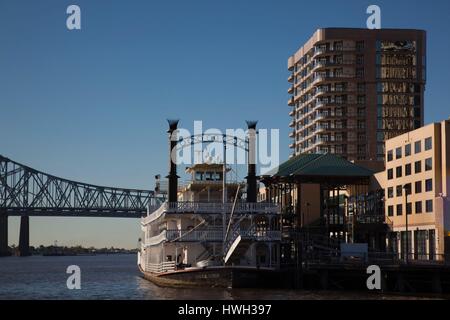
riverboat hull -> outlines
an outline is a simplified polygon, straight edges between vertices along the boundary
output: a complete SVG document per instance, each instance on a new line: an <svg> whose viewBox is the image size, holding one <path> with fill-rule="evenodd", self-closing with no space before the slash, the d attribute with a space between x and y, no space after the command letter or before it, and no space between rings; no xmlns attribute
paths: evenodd
<svg viewBox="0 0 450 320"><path fill-rule="evenodd" d="M277 279L279 275L278 270L266 268L246 267L226 266L224 267L188 268L188 269L159 273L146 272L141 270L144 278L159 286L168 287L209 287L232 288L260 288L275 287L277 283Z"/></svg>

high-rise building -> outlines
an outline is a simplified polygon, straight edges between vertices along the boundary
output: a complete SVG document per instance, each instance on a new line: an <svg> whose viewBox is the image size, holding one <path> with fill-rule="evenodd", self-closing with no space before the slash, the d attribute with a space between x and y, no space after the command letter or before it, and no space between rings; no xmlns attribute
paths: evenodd
<svg viewBox="0 0 450 320"><path fill-rule="evenodd" d="M383 29L377 30L337 28L318 29L310 39L292 56L288 59L288 69L291 73L288 79L290 84L288 105L292 108L289 114L292 118L290 136L293 140L290 146L293 155L304 153L333 153L360 164L376 168L382 167L385 155L384 141L422 126L425 84L426 78L426 32L419 30L397 29Z"/></svg>

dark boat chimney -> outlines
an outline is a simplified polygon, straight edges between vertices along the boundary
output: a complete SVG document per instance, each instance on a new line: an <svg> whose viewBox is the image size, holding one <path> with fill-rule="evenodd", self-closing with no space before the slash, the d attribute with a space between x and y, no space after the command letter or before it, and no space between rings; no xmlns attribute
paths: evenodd
<svg viewBox="0 0 450 320"><path fill-rule="evenodd" d="M246 178L247 182L247 203L257 203L257 188L256 165L256 133L257 133L256 129L257 121L246 121L248 128L248 152L247 150L248 156L248 174Z"/></svg>
<svg viewBox="0 0 450 320"><path fill-rule="evenodd" d="M168 203L177 202L178 182L177 169L177 165L176 152L175 152L178 141L177 128L179 120L168 120L169 126L169 130L167 131L169 139L169 175L167 176L168 180Z"/></svg>

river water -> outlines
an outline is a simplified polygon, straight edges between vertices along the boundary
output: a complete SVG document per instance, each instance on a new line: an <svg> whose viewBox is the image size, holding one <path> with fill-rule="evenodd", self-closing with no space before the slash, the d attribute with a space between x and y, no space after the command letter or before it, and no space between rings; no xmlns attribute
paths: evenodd
<svg viewBox="0 0 450 320"><path fill-rule="evenodd" d="M186 289L161 288L142 278L137 268L135 255L98 255L96 256L75 256L49 257L35 256L23 258L14 257L0 258L0 299L108 299L177 299L182 300L201 299L228 299L237 300L241 299L262 300L266 299L281 300L357 299L401 299L405 297L356 292L352 293L344 292L317 292L293 290L227 289L214 288ZM66 285L67 279L70 275L66 273L67 267L71 265L78 265L81 270L81 290L69 290Z"/></svg>

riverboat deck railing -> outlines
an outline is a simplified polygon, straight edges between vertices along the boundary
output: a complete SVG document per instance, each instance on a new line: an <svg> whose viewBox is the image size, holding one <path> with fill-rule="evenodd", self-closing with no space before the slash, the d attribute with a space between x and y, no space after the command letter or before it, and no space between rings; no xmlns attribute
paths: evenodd
<svg viewBox="0 0 450 320"><path fill-rule="evenodd" d="M194 241L197 242L208 241L217 242L221 242L223 238L223 234L222 229L214 228L215 229L185 230L167 230L167 240L171 241L186 242Z"/></svg>
<svg viewBox="0 0 450 320"><path fill-rule="evenodd" d="M215 228L211 229L203 229L191 231L192 230L166 230L166 239L169 241L187 242L194 241L215 241L219 242L223 241L223 233L221 228ZM237 231L236 234L240 234L243 238L253 239L257 241L273 241L280 240L281 236L281 231L257 230L245 230L243 231Z"/></svg>
<svg viewBox="0 0 450 320"><path fill-rule="evenodd" d="M177 214L189 213L200 214L217 214L230 213L232 209L233 203L214 203L190 202L184 201L186 202L170 202L172 203L165 202L159 207L149 206L147 216L142 220L142 224L147 224L157 219L166 213ZM235 209L235 214L272 214L272 215L280 213L280 207L278 204L270 203L257 203L237 202Z"/></svg>
<svg viewBox="0 0 450 320"><path fill-rule="evenodd" d="M201 242L205 241L210 242L223 242L223 235L222 228L207 228L209 229L187 230L176 229L168 230L164 230L159 234L144 240L143 246L146 247L156 245L166 241L179 242ZM267 230L258 230L253 228L249 230L236 229L232 233L227 242L233 242L236 237L240 235L243 239L249 239L257 241L277 241L281 239L281 231Z"/></svg>
<svg viewBox="0 0 450 320"><path fill-rule="evenodd" d="M167 234L166 230L164 230L158 235L145 239L144 244L144 246L151 246L159 244L167 240Z"/></svg>
<svg viewBox="0 0 450 320"><path fill-rule="evenodd" d="M170 271L174 271L176 266L175 261L166 261L164 262L155 264L153 263L147 263L146 266L146 271L156 273L162 273Z"/></svg>

